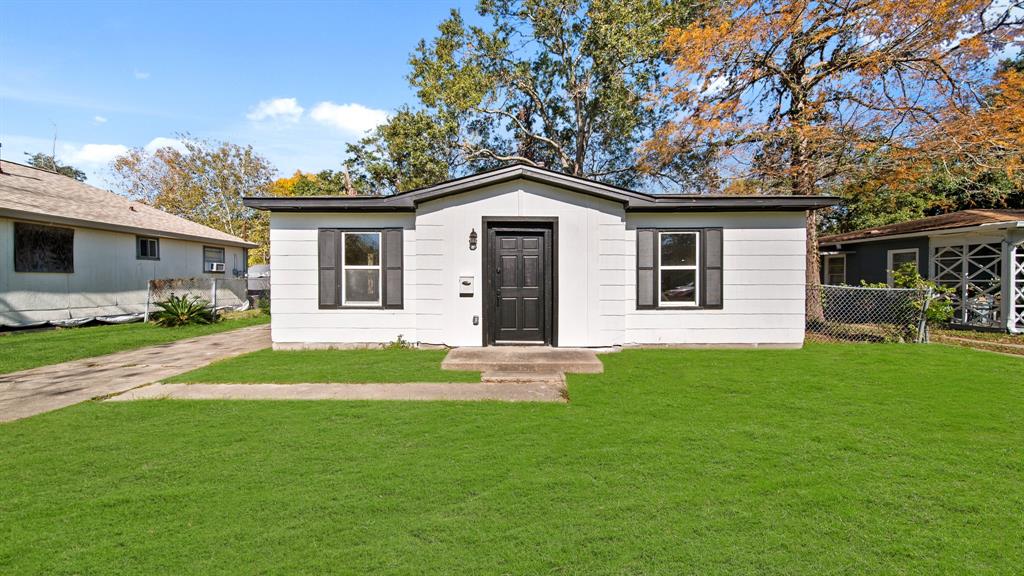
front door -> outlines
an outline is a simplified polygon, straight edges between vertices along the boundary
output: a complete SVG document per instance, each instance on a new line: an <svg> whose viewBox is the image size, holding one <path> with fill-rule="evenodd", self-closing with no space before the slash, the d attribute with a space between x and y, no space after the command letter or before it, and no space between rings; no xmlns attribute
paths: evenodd
<svg viewBox="0 0 1024 576"><path fill-rule="evenodd" d="M490 286L493 292L490 296L490 316L491 342L495 344L550 344L550 285L547 243L548 231L540 229L491 229L489 241L491 253Z"/></svg>

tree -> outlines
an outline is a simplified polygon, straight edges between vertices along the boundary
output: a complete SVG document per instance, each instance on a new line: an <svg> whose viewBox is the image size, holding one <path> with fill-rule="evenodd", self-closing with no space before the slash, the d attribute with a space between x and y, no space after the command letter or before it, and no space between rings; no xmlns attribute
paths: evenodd
<svg viewBox="0 0 1024 576"><path fill-rule="evenodd" d="M349 155L346 166L354 176L352 184L356 190L366 193L398 193L430 185L452 178L463 164L459 154L456 123L422 110L414 111L405 106L383 124L357 143L348 145L347 150Z"/></svg>
<svg viewBox="0 0 1024 576"><path fill-rule="evenodd" d="M382 183L388 190L405 190L447 179L459 172L515 163L538 166L621 185L634 185L653 176L682 180L687 176L675 158L645 172L639 169L638 146L670 115L672 106L649 107L646 95L658 86L668 69L661 43L668 28L687 24L693 13L691 2L656 0L480 0L476 11L489 23L484 26L469 26L457 10L440 24L438 37L420 43L411 59L410 81L424 109L403 111L354 149L353 174L359 174L357 181L370 186ZM441 150L455 150L455 156Z"/></svg>
<svg viewBox="0 0 1024 576"><path fill-rule="evenodd" d="M71 178L80 182L85 182L87 178L84 172L72 166L64 164L57 160L51 155L43 153L27 154L28 158L26 161L28 165L41 169L50 171Z"/></svg>
<svg viewBox="0 0 1024 576"><path fill-rule="evenodd" d="M131 197L173 214L245 239L259 236L261 246L250 253L250 262L266 262L267 245L257 229L266 224L259 214L243 206L242 197L266 195L276 171L265 158L253 151L252 147L196 138L186 134L179 137L181 147L166 147L150 152L140 148L133 149L113 161L112 168L120 187Z"/></svg>
<svg viewBox="0 0 1024 576"><path fill-rule="evenodd" d="M280 178L271 183L267 194L274 196L320 196L327 195L331 196L352 195L356 192L348 175L347 169L337 171L331 170L323 170L318 173L304 173L298 170L290 177Z"/></svg>
<svg viewBox="0 0 1024 576"><path fill-rule="evenodd" d="M935 123L918 126L909 145L891 147L884 157L858 179L844 186L840 193L849 200L845 209L837 213L830 224L837 232L967 209L1006 208L1024 209L1024 69L1024 56L1000 62L991 85L981 88L980 97L970 107L947 107L939 111Z"/></svg>
<svg viewBox="0 0 1024 576"><path fill-rule="evenodd" d="M679 79L664 95L683 108L683 115L663 126L646 149L655 160L677 156L681 150L714 160L721 171L726 191L735 182L765 193L810 195L838 184L843 178L913 133L911 126L935 122L940 109L967 105L985 82L985 61L1020 33L1020 0L1012 0L1009 7L997 8L988 0L936 3L931 0L845 0L838 2L814 2L807 0L742 0L713 7L705 19L669 32L666 43ZM815 214L807 214L807 284L813 287L819 282Z"/></svg>

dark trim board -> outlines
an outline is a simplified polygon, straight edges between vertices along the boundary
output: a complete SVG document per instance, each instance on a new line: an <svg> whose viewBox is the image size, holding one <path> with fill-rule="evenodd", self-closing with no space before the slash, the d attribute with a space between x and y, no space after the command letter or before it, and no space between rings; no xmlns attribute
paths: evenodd
<svg viewBox="0 0 1024 576"><path fill-rule="evenodd" d="M527 231L540 231L545 232L546 269L545 274L545 307L547 334L545 345L558 346L558 287L559 283L558 240L558 217L493 217L483 216L481 223L482 236L481 249L481 268L482 274L481 317L482 342L484 346L495 346L493 335L490 299L494 297L494 290L490 260L493 247L490 240L492 230Z"/></svg>
<svg viewBox="0 0 1024 576"><path fill-rule="evenodd" d="M521 179L619 203L629 212L753 211L796 211L813 210L838 204L840 199L827 196L721 196L704 195L652 194L622 188L591 180L532 166L512 165L389 196L245 197L242 202L250 208L280 212L414 212L421 203L467 192L487 186Z"/></svg>

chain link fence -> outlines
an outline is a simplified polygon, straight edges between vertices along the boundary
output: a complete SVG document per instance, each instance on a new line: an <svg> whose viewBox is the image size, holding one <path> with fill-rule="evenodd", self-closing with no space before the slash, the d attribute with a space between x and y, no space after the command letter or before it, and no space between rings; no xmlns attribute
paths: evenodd
<svg viewBox="0 0 1024 576"><path fill-rule="evenodd" d="M197 298L208 302L210 307L217 311L230 310L245 310L251 305L248 297L247 280L243 278L216 278L192 277L184 278L155 279L148 282L148 290L145 314L145 320L148 321L150 313L156 309L156 303L165 301L172 296Z"/></svg>
<svg viewBox="0 0 1024 576"><path fill-rule="evenodd" d="M824 285L817 287L808 287L807 296L806 340L820 342L927 342L927 309L933 295L930 289L877 288L829 285Z"/></svg>

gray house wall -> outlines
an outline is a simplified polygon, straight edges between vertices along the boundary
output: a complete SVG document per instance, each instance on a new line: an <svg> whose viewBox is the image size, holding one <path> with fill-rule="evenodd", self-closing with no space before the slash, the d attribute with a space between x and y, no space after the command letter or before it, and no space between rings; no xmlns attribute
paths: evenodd
<svg viewBox="0 0 1024 576"><path fill-rule="evenodd" d="M887 282L888 252L892 250L918 249L918 268L923 276L928 276L929 266L929 240L927 236L913 238L887 239L849 244L841 244L839 248L834 245L822 245L822 252L841 252L846 254L846 283L850 285L858 285L863 281L868 283ZM824 258L822 258L821 278L824 283Z"/></svg>

